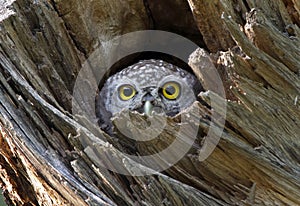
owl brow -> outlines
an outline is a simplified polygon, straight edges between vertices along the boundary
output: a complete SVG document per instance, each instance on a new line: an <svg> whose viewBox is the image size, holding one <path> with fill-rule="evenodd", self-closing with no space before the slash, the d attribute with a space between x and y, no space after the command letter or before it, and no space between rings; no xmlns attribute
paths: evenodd
<svg viewBox="0 0 300 206"><path fill-rule="evenodd" d="M157 87L156 85L152 85L154 86L149 86L141 88L143 91L149 92L153 89Z"/></svg>

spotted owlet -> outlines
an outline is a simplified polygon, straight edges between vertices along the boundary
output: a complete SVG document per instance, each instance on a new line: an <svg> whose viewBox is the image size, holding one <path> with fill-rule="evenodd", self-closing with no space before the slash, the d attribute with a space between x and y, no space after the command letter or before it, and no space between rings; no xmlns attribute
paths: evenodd
<svg viewBox="0 0 300 206"><path fill-rule="evenodd" d="M173 116L191 105L196 100L196 96L202 89L201 85L194 75L174 65L161 60L149 59L151 60L142 60L124 69L108 78L104 85L96 97L96 112L101 128L107 131L111 129L112 124L110 118L123 110L131 110L150 115L154 112L159 113L164 113L169 116Z"/></svg>

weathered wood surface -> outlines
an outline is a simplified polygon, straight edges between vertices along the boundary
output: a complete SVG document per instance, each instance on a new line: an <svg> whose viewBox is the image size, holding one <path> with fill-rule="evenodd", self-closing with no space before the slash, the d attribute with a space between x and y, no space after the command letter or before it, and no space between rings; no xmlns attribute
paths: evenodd
<svg viewBox="0 0 300 206"><path fill-rule="evenodd" d="M14 14L0 21L0 164L0 183L9 205L228 205L300 205L300 107L299 103L300 89L300 55L299 26L300 6L298 1L288 0L251 1L253 0L227 1L216 0L208 1L190 0L162 1L58 1L45 1L17 0L10 7ZM199 127L201 131L193 149L177 164L163 173L149 176L124 176L110 172L98 166L79 141L82 136L97 144L99 151L108 152L122 158L122 153L106 142L108 138L115 146L119 144L82 117L72 115L72 93L75 80L84 61L102 42L124 33L144 29L162 29L178 33L192 39L200 45L207 49L222 78L225 88L227 103L226 125L221 140L212 154L204 161L199 161L199 149L209 127L211 110L199 104L203 115ZM153 144L137 146L141 153L152 153L161 150L172 138L172 133L162 134L163 141ZM205 73L197 62L204 54L198 51L190 60L190 65L196 73ZM2 1L0 8L0 15L9 12L6 8L10 1ZM120 161L121 166L130 171L133 166ZM104 47L100 61L109 55ZM170 126L176 128L176 121L170 118ZM199 97L210 104L206 94ZM206 85L206 79L200 79Z"/></svg>

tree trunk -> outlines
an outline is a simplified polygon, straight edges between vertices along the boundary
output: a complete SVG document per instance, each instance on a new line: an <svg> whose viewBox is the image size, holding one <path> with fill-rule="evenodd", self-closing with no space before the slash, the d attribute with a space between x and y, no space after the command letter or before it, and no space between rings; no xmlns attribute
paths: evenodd
<svg viewBox="0 0 300 206"><path fill-rule="evenodd" d="M300 3L295 0L271 0L265 1L243 0L211 0L117 1L94 1L0 0L0 144L0 183L7 205L218 205L300 205L300 113L299 109L300 83L300 40ZM130 173L137 166L121 152L130 142L125 139L117 140L102 131L83 116L72 113L74 86L83 64L100 47L97 63L102 66L112 53L105 43L119 35L146 29L163 30L179 34L191 40L204 49L198 49L190 55L189 64L207 91L199 94L199 101L192 105L200 110L200 121L190 123L191 128L196 125L199 131L192 149L178 162L166 170L149 175L139 176ZM206 67L210 64L214 64L222 80L226 96L226 119L224 129L218 119L212 114L216 111L225 112L224 108L219 110L212 105L212 97L222 103L223 96L212 89L211 70ZM159 142L147 142L134 148L142 155L159 151L173 141L174 133L179 124L175 118L168 118L169 131L161 134ZM208 158L200 159L211 127L215 133L223 131L220 140ZM113 158L120 158L118 166L132 175L126 175L105 169L99 162L108 165ZM143 121L139 115L132 114L139 121ZM189 133L183 133L183 138L190 138ZM144 167L146 171L153 169Z"/></svg>

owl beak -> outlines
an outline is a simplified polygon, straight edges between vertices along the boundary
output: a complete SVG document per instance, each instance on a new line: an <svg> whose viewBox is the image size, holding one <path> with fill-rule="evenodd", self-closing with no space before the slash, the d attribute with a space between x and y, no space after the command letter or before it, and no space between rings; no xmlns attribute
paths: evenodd
<svg viewBox="0 0 300 206"><path fill-rule="evenodd" d="M144 104L144 113L148 116L150 116L151 115L153 110L153 106L151 102L150 101L146 101Z"/></svg>

